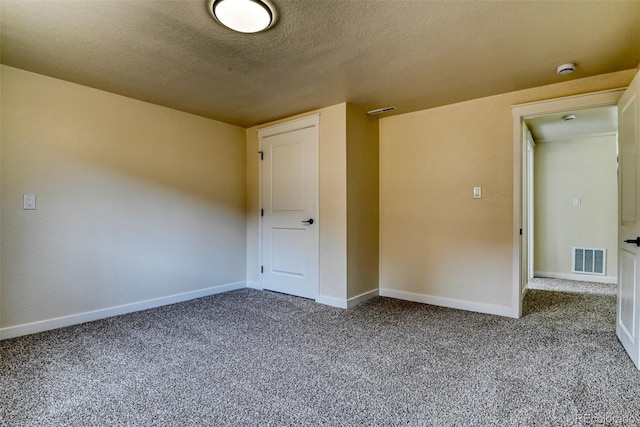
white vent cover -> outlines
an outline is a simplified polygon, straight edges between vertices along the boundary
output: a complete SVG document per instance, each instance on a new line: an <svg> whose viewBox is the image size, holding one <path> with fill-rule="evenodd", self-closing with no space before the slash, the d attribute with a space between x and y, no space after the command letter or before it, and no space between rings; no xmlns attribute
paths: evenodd
<svg viewBox="0 0 640 427"><path fill-rule="evenodd" d="M576 273L600 275L605 275L606 259L606 249L582 248L573 247L573 272Z"/></svg>
<svg viewBox="0 0 640 427"><path fill-rule="evenodd" d="M371 116L380 114L395 110L398 108L395 106L387 106L389 107L385 107L368 111L367 110L367 114Z"/></svg>

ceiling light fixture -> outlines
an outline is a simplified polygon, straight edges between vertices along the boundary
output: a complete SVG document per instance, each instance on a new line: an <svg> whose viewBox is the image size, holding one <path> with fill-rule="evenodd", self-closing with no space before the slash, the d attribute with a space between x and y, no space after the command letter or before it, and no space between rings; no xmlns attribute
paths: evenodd
<svg viewBox="0 0 640 427"><path fill-rule="evenodd" d="M574 72L576 68L576 64L572 63L567 63L565 64L559 65L557 68L557 73L561 75L565 75L570 74Z"/></svg>
<svg viewBox="0 0 640 427"><path fill-rule="evenodd" d="M223 25L237 32L244 33L255 33L267 30L274 25L277 20L277 15L275 7L267 0L210 0L209 9L214 19Z"/></svg>

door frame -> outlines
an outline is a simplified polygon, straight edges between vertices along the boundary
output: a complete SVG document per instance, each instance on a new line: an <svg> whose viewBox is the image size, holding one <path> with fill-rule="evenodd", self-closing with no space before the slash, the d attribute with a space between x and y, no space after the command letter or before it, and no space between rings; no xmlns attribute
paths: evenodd
<svg viewBox="0 0 640 427"><path fill-rule="evenodd" d="M524 210L523 197L527 196L526 191L523 186L526 181L525 174L529 173L526 162L526 148L527 142L524 136L524 120L528 118L574 110L605 106L616 105L624 92L626 88L619 88L595 92L522 104L512 106L513 126L513 169L514 173L513 192L513 246L512 269L512 300L511 304L512 310L511 317L518 318L522 317L522 303L527 284L523 276L522 256L527 249L522 246L526 240L522 239L521 232L525 228L523 223L527 214Z"/></svg>
<svg viewBox="0 0 640 427"><path fill-rule="evenodd" d="M261 214L264 207L263 201L262 152L263 154L262 137L271 136L307 128L315 127L318 137L318 143L316 153L316 159L319 167L319 131L320 113L314 114L258 129L258 147L259 151L258 172L258 243L258 268L259 272L258 289L263 290L263 277L261 268L264 264L263 259L263 218ZM312 228L316 235L316 241L318 244L318 254L319 256L319 230L321 223L319 201L320 203L319 175L316 180L316 211L313 217L318 226ZM315 294L315 300L317 300L319 294L320 274L320 257L318 256L318 287Z"/></svg>

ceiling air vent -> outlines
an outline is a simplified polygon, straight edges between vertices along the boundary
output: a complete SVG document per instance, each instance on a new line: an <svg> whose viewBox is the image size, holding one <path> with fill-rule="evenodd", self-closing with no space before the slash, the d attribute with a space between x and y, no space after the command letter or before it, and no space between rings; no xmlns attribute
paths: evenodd
<svg viewBox="0 0 640 427"><path fill-rule="evenodd" d="M606 257L606 249L582 248L573 247L573 272L575 273L601 275L605 275Z"/></svg>
<svg viewBox="0 0 640 427"><path fill-rule="evenodd" d="M367 114L372 116L384 113L395 110L398 108L395 106L390 106L388 107L387 107L371 110L367 112Z"/></svg>

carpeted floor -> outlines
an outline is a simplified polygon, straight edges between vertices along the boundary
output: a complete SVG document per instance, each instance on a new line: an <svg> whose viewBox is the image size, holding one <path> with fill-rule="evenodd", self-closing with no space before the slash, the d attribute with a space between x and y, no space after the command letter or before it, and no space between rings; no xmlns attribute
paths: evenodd
<svg viewBox="0 0 640 427"><path fill-rule="evenodd" d="M533 289L575 293L580 293L604 295L611 295L615 296L617 293L617 284L611 284L596 282L586 282L560 279L542 278L535 278L530 281L528 288Z"/></svg>
<svg viewBox="0 0 640 427"><path fill-rule="evenodd" d="M442 308L378 297L350 310L335 309L303 299L267 292L246 289L192 301L0 342L0 426L103 426L126 425L198 426L316 425L357 426L450 426L637 425L640 421L640 375L622 348L614 334L615 296L529 289L525 303L525 316L518 320Z"/></svg>

